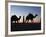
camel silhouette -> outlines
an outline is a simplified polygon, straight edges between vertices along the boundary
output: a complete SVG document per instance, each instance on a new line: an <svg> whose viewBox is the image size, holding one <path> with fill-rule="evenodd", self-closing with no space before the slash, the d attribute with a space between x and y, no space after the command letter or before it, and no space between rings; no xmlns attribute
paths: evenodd
<svg viewBox="0 0 46 37"><path fill-rule="evenodd" d="M34 15L30 13L26 16L26 20L28 23L30 19L32 23L33 19L33 18L37 18L35 17L39 15L36 14L34 17Z"/></svg>
<svg viewBox="0 0 46 37"><path fill-rule="evenodd" d="M17 20L17 24L20 19L21 17L20 15L19 18L15 15L14 14L11 18L11 23L16 23Z"/></svg>

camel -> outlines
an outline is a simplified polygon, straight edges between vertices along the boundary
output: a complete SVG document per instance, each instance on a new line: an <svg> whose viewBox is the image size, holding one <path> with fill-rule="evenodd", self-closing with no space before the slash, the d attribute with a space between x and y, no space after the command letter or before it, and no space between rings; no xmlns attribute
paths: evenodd
<svg viewBox="0 0 46 37"><path fill-rule="evenodd" d="M11 18L11 23L16 23L17 21L17 24L20 19L21 17L20 15L19 18L15 15L14 14Z"/></svg>
<svg viewBox="0 0 46 37"><path fill-rule="evenodd" d="M26 16L26 20L28 23L30 19L31 21L32 22L34 18L36 18L37 15L38 17L37 13L34 17L34 15L30 13Z"/></svg>

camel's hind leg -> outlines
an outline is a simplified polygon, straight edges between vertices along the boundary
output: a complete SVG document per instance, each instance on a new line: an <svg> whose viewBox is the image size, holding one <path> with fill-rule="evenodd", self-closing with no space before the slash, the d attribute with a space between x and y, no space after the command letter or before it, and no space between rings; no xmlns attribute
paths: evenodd
<svg viewBox="0 0 46 37"><path fill-rule="evenodd" d="M33 20L31 20L31 23L33 23Z"/></svg>

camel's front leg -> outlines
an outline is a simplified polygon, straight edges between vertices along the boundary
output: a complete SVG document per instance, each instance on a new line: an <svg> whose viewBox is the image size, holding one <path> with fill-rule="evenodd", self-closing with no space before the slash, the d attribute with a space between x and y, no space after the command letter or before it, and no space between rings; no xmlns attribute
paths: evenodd
<svg viewBox="0 0 46 37"><path fill-rule="evenodd" d="M19 23L19 20L16 22Z"/></svg>

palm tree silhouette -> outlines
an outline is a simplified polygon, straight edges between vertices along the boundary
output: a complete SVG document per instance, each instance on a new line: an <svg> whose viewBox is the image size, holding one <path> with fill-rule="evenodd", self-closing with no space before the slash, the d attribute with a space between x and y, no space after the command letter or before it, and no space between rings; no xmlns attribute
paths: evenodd
<svg viewBox="0 0 46 37"><path fill-rule="evenodd" d="M36 14L34 17L34 15L30 13L26 16L26 20L28 23L30 19L32 23L33 19L33 18L37 18L35 17L39 15Z"/></svg>
<svg viewBox="0 0 46 37"><path fill-rule="evenodd" d="M21 16L19 16L19 18L15 15L14 14L11 18L11 23L16 23L17 20L17 24L19 19L20 21Z"/></svg>

